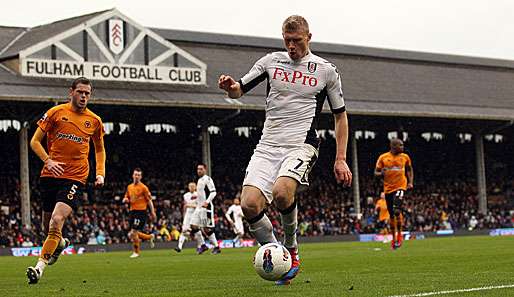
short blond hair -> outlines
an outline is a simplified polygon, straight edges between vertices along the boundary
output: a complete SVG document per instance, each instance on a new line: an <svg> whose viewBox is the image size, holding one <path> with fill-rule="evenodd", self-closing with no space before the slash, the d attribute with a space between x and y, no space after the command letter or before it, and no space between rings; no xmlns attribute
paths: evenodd
<svg viewBox="0 0 514 297"><path fill-rule="evenodd" d="M305 33L309 33L309 25L305 18L299 15L291 15L283 22L282 29L283 32L290 32L305 31Z"/></svg>

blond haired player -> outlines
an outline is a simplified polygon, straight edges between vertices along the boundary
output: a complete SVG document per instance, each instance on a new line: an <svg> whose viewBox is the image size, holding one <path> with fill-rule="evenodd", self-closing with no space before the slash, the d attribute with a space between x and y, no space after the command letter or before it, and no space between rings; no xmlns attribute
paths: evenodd
<svg viewBox="0 0 514 297"><path fill-rule="evenodd" d="M287 18L282 25L282 37L286 51L270 53L258 60L246 75L237 81L229 75L220 75L218 83L220 88L226 91L229 97L236 99L247 93L263 81L267 81L266 116L262 136L247 167L241 197L241 205L250 230L261 245L277 241L273 233L273 225L265 213L266 207L273 202L280 212L284 234L284 244L292 256L292 268L282 279L276 282L277 285L289 284L299 271L300 261L296 235L298 222L295 195L299 186L308 186L308 176L318 156L319 138L316 131L317 125L325 100L327 99L335 120L336 155L333 169L337 181L350 186L352 177L346 161L346 153L348 134L348 122L339 72L335 65L314 54L310 50L311 35L307 21L302 16L294 15Z"/></svg>

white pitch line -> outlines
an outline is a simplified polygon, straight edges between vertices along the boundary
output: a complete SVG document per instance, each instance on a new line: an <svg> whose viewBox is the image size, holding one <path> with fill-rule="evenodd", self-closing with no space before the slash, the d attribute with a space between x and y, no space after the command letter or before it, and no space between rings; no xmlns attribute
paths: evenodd
<svg viewBox="0 0 514 297"><path fill-rule="evenodd" d="M489 286L476 288L462 289L455 290L439 291L422 293L407 295L401 295L387 296L390 297L415 297L430 296L437 295L450 294L464 292L469 292L487 290L499 289L510 288L514 288L514 284L509 285Z"/></svg>

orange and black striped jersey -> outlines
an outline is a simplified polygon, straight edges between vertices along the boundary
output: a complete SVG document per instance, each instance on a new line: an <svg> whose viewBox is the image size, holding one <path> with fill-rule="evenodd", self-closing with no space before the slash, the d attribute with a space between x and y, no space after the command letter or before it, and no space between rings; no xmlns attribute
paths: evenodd
<svg viewBox="0 0 514 297"><path fill-rule="evenodd" d="M412 163L410 158L407 154L403 153L398 154L394 156L390 151L381 155L378 159L376 165L376 169L384 171L384 192L387 194L399 190L407 190L407 179L405 169L407 166L411 167Z"/></svg>
<svg viewBox="0 0 514 297"><path fill-rule="evenodd" d="M73 110L70 103L58 105L48 110L38 122L38 126L45 132L47 140L47 148L49 156L52 160L65 163L63 166L64 172L59 178L75 180L85 184L89 171L89 164L88 160L90 140L99 141L103 138L105 132L101 118L86 108L84 112L78 113ZM44 166L41 173L41 177L56 177ZM104 175L104 173L97 172L97 174Z"/></svg>
<svg viewBox="0 0 514 297"><path fill-rule="evenodd" d="M147 210L148 202L151 201L151 194L147 186L140 182L137 184L132 183L127 186L127 190L125 194L125 198L129 199L130 205L130 210Z"/></svg>

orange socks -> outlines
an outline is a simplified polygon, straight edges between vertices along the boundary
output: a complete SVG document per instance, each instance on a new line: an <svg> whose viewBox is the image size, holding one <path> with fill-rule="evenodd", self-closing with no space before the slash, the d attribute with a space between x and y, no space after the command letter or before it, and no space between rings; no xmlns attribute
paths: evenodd
<svg viewBox="0 0 514 297"><path fill-rule="evenodd" d="M400 241L402 240L402 231L403 215L401 214L398 216L396 216L397 226L397 230L398 234L397 236L397 240Z"/></svg>
<svg viewBox="0 0 514 297"><path fill-rule="evenodd" d="M133 249L134 253L139 254L140 252L140 248L141 242L138 238L137 240L133 242Z"/></svg>
<svg viewBox="0 0 514 297"><path fill-rule="evenodd" d="M62 237L61 231L59 229L55 228L50 228L48 232L48 235L43 245L40 257L46 264L54 252L58 246Z"/></svg>
<svg viewBox="0 0 514 297"><path fill-rule="evenodd" d="M152 237L152 235L143 233L144 232L139 232L138 230L137 234L139 238L139 239L146 240L150 240Z"/></svg>

